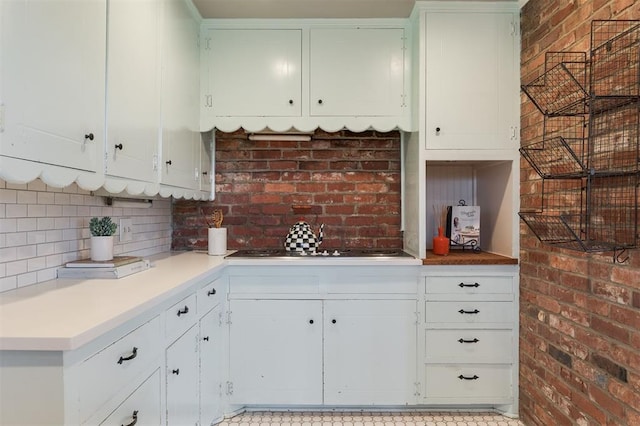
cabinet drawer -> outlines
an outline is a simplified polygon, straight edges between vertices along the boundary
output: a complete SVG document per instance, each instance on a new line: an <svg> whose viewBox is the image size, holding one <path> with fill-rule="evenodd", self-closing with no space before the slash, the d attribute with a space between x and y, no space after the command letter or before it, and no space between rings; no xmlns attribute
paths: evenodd
<svg viewBox="0 0 640 426"><path fill-rule="evenodd" d="M203 314L219 304L222 300L224 295L224 291L222 279L219 279L207 284L197 291L197 309L198 313Z"/></svg>
<svg viewBox="0 0 640 426"><path fill-rule="evenodd" d="M78 373L79 381L78 393L80 417L84 420L109 399L113 397L121 388L130 383L156 360L161 354L161 341L160 320L158 316L141 326L114 343L80 364Z"/></svg>
<svg viewBox="0 0 640 426"><path fill-rule="evenodd" d="M229 277L229 292L232 294L236 293L289 294L310 294L319 293L319 277L311 275L277 275L271 276L267 275L257 276L233 276Z"/></svg>
<svg viewBox="0 0 640 426"><path fill-rule="evenodd" d="M426 330L425 361L431 363L448 363L452 362L463 363L512 363L513 335L512 330L469 330L449 329L447 330Z"/></svg>
<svg viewBox="0 0 640 426"><path fill-rule="evenodd" d="M100 425L110 426L112 425L117 426L135 424L136 426L159 425L161 421L160 388L160 373L157 369L153 374L130 395L126 399L122 404L107 417Z"/></svg>
<svg viewBox="0 0 640 426"><path fill-rule="evenodd" d="M178 302L165 311L166 319L166 336L169 338L177 336L186 330L195 323L197 317L196 312L197 303L196 302L196 294L194 293Z"/></svg>
<svg viewBox="0 0 640 426"><path fill-rule="evenodd" d="M502 323L513 323L513 302L507 302L467 301L458 301L454 302L444 301L427 301L425 309L425 319L426 323L450 323L473 324Z"/></svg>
<svg viewBox="0 0 640 426"><path fill-rule="evenodd" d="M429 402L436 402L465 403L493 403L508 402L512 397L512 365L458 364L456 365L427 365L425 369L426 379L425 396Z"/></svg>
<svg viewBox="0 0 640 426"><path fill-rule="evenodd" d="M352 293L365 294L411 294L415 295L417 292L417 281L415 277L389 276L379 275L373 276L342 277L333 278L325 284L327 293L340 294Z"/></svg>
<svg viewBox="0 0 640 426"><path fill-rule="evenodd" d="M479 294L513 293L513 278L509 276L471 276L430 276L425 278L425 293L430 294L466 294L464 295Z"/></svg>

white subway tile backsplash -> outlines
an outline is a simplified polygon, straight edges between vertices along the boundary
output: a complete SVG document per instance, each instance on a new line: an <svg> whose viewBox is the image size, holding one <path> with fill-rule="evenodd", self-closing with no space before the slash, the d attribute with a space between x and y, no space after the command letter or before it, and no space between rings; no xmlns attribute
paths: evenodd
<svg viewBox="0 0 640 426"><path fill-rule="evenodd" d="M19 218L21 219L17 219L17 231L20 232L24 232L37 230L37 219L35 218Z"/></svg>
<svg viewBox="0 0 640 426"><path fill-rule="evenodd" d="M0 203L3 203L7 204L12 203L16 203L17 201L17 191L13 190L5 189L0 189Z"/></svg>
<svg viewBox="0 0 640 426"><path fill-rule="evenodd" d="M22 287L34 284L38 283L37 282L37 272L31 272L23 274L17 276L17 285L18 287Z"/></svg>
<svg viewBox="0 0 640 426"><path fill-rule="evenodd" d="M5 247L8 247L23 246L27 244L27 233L11 233L6 235Z"/></svg>
<svg viewBox="0 0 640 426"><path fill-rule="evenodd" d="M22 274L27 272L28 271L27 266L27 261L25 260L21 260L19 261L9 262L5 263L6 267L6 274L7 276L16 275Z"/></svg>
<svg viewBox="0 0 640 426"><path fill-rule="evenodd" d="M27 245L25 246L21 246L16 248L16 255L15 259L27 259L32 258L37 256L37 246L35 245Z"/></svg>
<svg viewBox="0 0 640 426"><path fill-rule="evenodd" d="M37 203L37 192L27 191L18 191L17 196L17 203L22 204L33 204Z"/></svg>
<svg viewBox="0 0 640 426"><path fill-rule="evenodd" d="M48 192L38 192L37 195L37 200L38 204L54 204L54 193Z"/></svg>
<svg viewBox="0 0 640 426"><path fill-rule="evenodd" d="M46 268L46 257L36 257L38 258L33 258L28 260L27 263L27 267L29 272L36 271L38 271Z"/></svg>
<svg viewBox="0 0 640 426"><path fill-rule="evenodd" d="M17 287L17 277L15 276L9 276L4 278L0 278L0 292L1 292L13 289Z"/></svg>
<svg viewBox="0 0 640 426"><path fill-rule="evenodd" d="M29 204L27 207L27 216L30 217L41 217L46 216L46 206L42 205L34 204Z"/></svg>
<svg viewBox="0 0 640 426"><path fill-rule="evenodd" d="M36 180L27 184L27 189L30 191L46 191L46 185L40 180Z"/></svg>
<svg viewBox="0 0 640 426"><path fill-rule="evenodd" d="M5 218L4 219L0 219L0 233L9 233L16 232L17 230L17 219L13 219Z"/></svg>
<svg viewBox="0 0 640 426"><path fill-rule="evenodd" d="M90 256L90 233L88 227L89 219L94 216L111 216L118 224L118 219L123 217L132 219L134 226L133 242L120 243L116 237L114 251L117 255L130 255L149 256L171 250L171 199L154 200L153 207L149 209L113 208L105 205L102 197L97 197L73 184L64 188L49 187L39 180L25 184L9 184L0 179L0 292L38 283L56 278L57 269L67 262Z"/></svg>
<svg viewBox="0 0 640 426"><path fill-rule="evenodd" d="M8 218L22 218L27 217L27 205L21 204L8 204L5 209L5 216Z"/></svg>
<svg viewBox="0 0 640 426"><path fill-rule="evenodd" d="M61 193L57 193L55 194L54 195L54 200L55 204L66 205L70 204L70 196L69 194Z"/></svg>

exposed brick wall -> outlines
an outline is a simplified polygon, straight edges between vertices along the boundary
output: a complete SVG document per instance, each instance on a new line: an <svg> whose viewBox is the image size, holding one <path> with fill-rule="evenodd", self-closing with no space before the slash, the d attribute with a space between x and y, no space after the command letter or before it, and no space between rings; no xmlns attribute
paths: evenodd
<svg viewBox="0 0 640 426"><path fill-rule="evenodd" d="M316 232L321 223L325 223L325 237L322 247L329 249L355 247L380 248L402 248L400 206L400 132L381 133L372 131L360 133L345 131L334 133L317 131L310 142L286 141L249 141L246 134L241 130L234 133L216 133L216 199L212 202L177 201L174 205L173 216L174 224L173 249L204 249L207 245L207 231L203 215L211 213L215 208L222 209L225 216L223 227L228 228L228 249L255 248L282 248L289 229L300 217L292 212L291 205L313 205L313 210L304 217Z"/></svg>
<svg viewBox="0 0 640 426"><path fill-rule="evenodd" d="M629 251L629 260L624 264L613 264L611 254L588 254L553 248L541 244L523 224L521 230L521 257L520 410L522 419L529 425L640 425L640 251ZM522 63L521 76L524 84L542 73L545 51L574 50L586 52L589 48L590 23L594 19L640 19L640 1L626 0L575 0L571 1L531 0L522 8ZM541 132L542 116L522 95L522 145L534 142ZM524 207L528 196L535 187L530 183L534 173L527 163L522 161L521 193Z"/></svg>

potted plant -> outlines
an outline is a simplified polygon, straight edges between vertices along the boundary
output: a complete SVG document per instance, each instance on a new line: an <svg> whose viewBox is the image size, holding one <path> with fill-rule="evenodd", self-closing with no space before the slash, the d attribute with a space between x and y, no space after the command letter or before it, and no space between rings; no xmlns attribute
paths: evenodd
<svg viewBox="0 0 640 426"><path fill-rule="evenodd" d="M116 231L117 225L113 222L111 218L107 216L102 218L94 217L90 219L89 227L91 234L91 260L96 261L107 261L113 259L113 236Z"/></svg>

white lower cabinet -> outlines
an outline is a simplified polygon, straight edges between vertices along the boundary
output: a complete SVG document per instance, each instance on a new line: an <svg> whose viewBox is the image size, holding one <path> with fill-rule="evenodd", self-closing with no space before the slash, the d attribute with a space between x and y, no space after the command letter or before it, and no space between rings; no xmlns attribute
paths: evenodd
<svg viewBox="0 0 640 426"><path fill-rule="evenodd" d="M111 414L99 425L112 426L156 426L161 424L160 372L160 370L157 370L139 387Z"/></svg>
<svg viewBox="0 0 640 426"><path fill-rule="evenodd" d="M322 404L322 302L318 300L231 300L230 304L231 318L229 337L229 374L232 385L230 400L231 404L266 404L309 405Z"/></svg>
<svg viewBox="0 0 640 426"><path fill-rule="evenodd" d="M200 330L199 343L199 367L200 369L199 378L200 425L205 426L209 425L215 420L223 416L222 401L222 383L225 377L222 367L222 359L224 352L224 342L221 313L222 309L220 305L210 311L202 317L199 323Z"/></svg>
<svg viewBox="0 0 640 426"><path fill-rule="evenodd" d="M348 268L330 270L319 268L316 274L307 270L306 277L291 268L288 276L257 268L253 271L248 268L230 275L229 378L229 398L232 405L316 405L339 406L411 405L417 404L417 299L417 274L395 275L393 271Z"/></svg>
<svg viewBox="0 0 640 426"><path fill-rule="evenodd" d="M166 365L167 425L197 425L199 421L199 408L198 385L199 381L198 334L198 327L194 325L183 335L166 349Z"/></svg>
<svg viewBox="0 0 640 426"><path fill-rule="evenodd" d="M416 300L329 300L324 302L324 403L328 405L402 405L415 403L416 355Z"/></svg>
<svg viewBox="0 0 640 426"><path fill-rule="evenodd" d="M423 303L424 326L421 330L423 358L422 386L423 392L422 403L432 405L471 405L492 407L513 415L517 414L518 358L517 348L518 330L518 306L517 267L485 266L469 266L454 268L443 266L425 269Z"/></svg>

